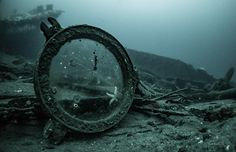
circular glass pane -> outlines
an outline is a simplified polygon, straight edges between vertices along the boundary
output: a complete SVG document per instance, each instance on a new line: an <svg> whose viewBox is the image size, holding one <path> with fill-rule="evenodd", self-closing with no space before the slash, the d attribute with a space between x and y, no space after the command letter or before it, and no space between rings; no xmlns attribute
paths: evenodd
<svg viewBox="0 0 236 152"><path fill-rule="evenodd" d="M110 128L119 122L127 113L132 103L134 93L138 80L130 59L125 49L113 36L99 28L87 25L79 25L66 28L59 31L48 39L43 50L38 59L34 77L35 83L35 90L37 97L41 99L41 104L51 117L63 125L73 130L88 133L100 132Z"/></svg>
<svg viewBox="0 0 236 152"><path fill-rule="evenodd" d="M76 39L66 43L62 46L56 56L52 60L49 72L49 85L54 98L65 111L70 115L78 119L90 121L96 121L100 119L103 119L111 115L116 109L119 105L119 99L123 99L122 89L123 91L123 78L121 69L119 64L113 54L102 44L98 42L88 39L82 38L84 39Z"/></svg>

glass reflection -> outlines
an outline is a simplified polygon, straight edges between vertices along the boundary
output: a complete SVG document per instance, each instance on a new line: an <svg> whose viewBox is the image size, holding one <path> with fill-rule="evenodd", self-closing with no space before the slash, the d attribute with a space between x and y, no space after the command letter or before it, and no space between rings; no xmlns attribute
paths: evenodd
<svg viewBox="0 0 236 152"><path fill-rule="evenodd" d="M119 106L119 102L122 97L123 80L121 70L117 61L111 52L108 50L101 44L92 40L86 39L80 39L78 40L74 40L70 42L65 44L60 50L58 54L53 58L50 69L50 83L51 91L56 99L60 104L64 110L72 116L79 119L88 120L92 121L102 119L111 115L117 106Z"/></svg>

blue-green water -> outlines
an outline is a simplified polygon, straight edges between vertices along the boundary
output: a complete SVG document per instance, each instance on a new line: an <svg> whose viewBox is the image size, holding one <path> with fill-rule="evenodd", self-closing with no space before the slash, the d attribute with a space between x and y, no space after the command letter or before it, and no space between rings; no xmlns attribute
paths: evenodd
<svg viewBox="0 0 236 152"><path fill-rule="evenodd" d="M40 5L53 4L55 9L63 10L64 12L58 19L64 27L71 25L84 24L88 24L99 27L107 31L116 37L125 47L181 60L192 65L196 68L204 69L217 78L222 77L229 67L236 67L236 62L235 58L236 54L236 0L200 0L196 1L192 0L165 1L161 0L104 0L97 1L89 0L64 0L60 1L56 0L42 0L38 1L30 0L23 0L19 1L11 0L2 0L0 3L0 18L8 17L16 13L24 13ZM29 54L33 57L38 53L38 49L34 50L21 50L23 55ZM38 41L37 45L42 46L42 41ZM233 80L236 80L235 75Z"/></svg>

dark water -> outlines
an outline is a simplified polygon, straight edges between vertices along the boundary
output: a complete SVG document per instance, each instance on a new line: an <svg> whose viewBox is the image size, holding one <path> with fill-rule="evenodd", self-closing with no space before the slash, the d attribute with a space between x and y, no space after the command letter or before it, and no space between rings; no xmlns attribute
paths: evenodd
<svg viewBox="0 0 236 152"><path fill-rule="evenodd" d="M178 152L197 151L236 151L236 102L235 98L236 92L236 76L233 71L236 66L236 0L181 0L175 1L153 0L63 0L36 0L0 0L0 152L31 151L69 152L76 151L102 152L107 151L127 152L146 151L174 151ZM49 49L43 53L49 53L38 60L37 69L35 63L45 45L46 38L40 28L41 21L48 23L47 18L50 16L56 18L63 28L74 25L88 24L102 29L113 35L126 49L128 56L123 48L109 34L103 33L99 30L93 33L94 39L81 38L67 42L61 47L58 53L53 49ZM98 41L96 35L99 31L103 38ZM51 42L63 39L63 37L48 40ZM134 70L130 61L129 56L136 70ZM55 55L49 63L51 54ZM116 46L109 44L110 40ZM81 134L86 133L96 133L94 134Z"/></svg>
<svg viewBox="0 0 236 152"><path fill-rule="evenodd" d="M232 66L236 67L236 62L235 58L236 54L236 28L236 13L235 9L236 3L234 0L220 1L207 0L193 1L182 0L177 2L172 1L150 0L146 1L142 0L138 2L134 0L112 0L114 1L103 0L96 2L90 0L86 1L78 0L61 1L51 0L32 1L24 0L17 2L13 0L2 0L0 4L1 17L6 17L12 14L15 10L20 13L24 13L40 4L44 4L53 3L56 9L60 9L66 11L58 18L63 26L82 24L88 24L100 27L111 33L126 47L178 59L182 60L192 65L197 68L202 68L217 77L222 77L227 69ZM37 50L30 50L31 55L37 54ZM29 50L23 50L22 54L28 54ZM41 41L37 45L42 46Z"/></svg>

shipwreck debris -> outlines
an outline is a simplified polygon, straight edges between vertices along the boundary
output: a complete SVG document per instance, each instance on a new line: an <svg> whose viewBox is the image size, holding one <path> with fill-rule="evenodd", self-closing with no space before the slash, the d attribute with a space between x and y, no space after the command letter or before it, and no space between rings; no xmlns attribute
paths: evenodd
<svg viewBox="0 0 236 152"><path fill-rule="evenodd" d="M40 33L38 29L38 25L39 25L41 21L45 20L50 16L57 18L64 12L61 10L54 9L52 4L49 4L45 6L41 5L38 6L34 9L22 14L16 12L10 16L9 17L1 18L0 21L0 36L1 34L0 41L0 49L1 51L5 51L12 54L18 54L22 55L29 57L35 56L34 52L39 52L37 51L41 49L39 44L43 42L43 38ZM26 50L30 50L31 51L23 52Z"/></svg>
<svg viewBox="0 0 236 152"><path fill-rule="evenodd" d="M217 99L219 103L222 99L235 99L236 89L231 85L231 79L234 72L232 68L226 73L225 77L218 82L214 83L212 89L206 91L201 83L194 83L188 80L173 79L146 79L150 82L155 81L166 81L162 84L172 84L174 89L162 87L161 90L157 84L151 85L145 80L140 80L127 53L119 42L109 34L98 28L85 25L81 26L73 26L64 30L54 18L48 18L53 27L49 27L42 22L41 27L47 40L46 45L40 57L36 67L35 84L34 89L32 83L32 74L35 67L31 64L26 64L21 60L12 60L11 64L0 64L2 69L1 74L7 71L15 76L5 77L1 84L2 90L0 90L0 121L2 125L12 121L41 119L43 115L46 119L50 118L44 130L44 143L49 147L53 144L58 144L62 142L68 130L73 130L89 133L99 132L110 128L118 123L126 114L131 106L131 111L136 111L151 116L157 116L155 117L163 122L174 126L182 123L172 118L173 116L184 117L197 116L208 122L226 120L235 117L235 106L224 107L223 105L210 106L209 100ZM115 85L111 76L103 77L96 77L100 68L102 60L98 62L99 56L99 52L94 53L89 63L92 63L91 69L92 73L81 76L74 73L72 78L67 70L75 68L79 65L75 60L69 60L68 64L60 61L57 62L65 69L63 77L57 81L61 83L52 84L55 77L50 72L52 60L54 60L61 50L59 48L68 42L79 38L83 38L95 40L97 46L101 44L105 45L118 62L118 67L121 67L123 85ZM197 107L196 103L206 103L206 109L201 110ZM75 80L77 78L89 82L82 84L78 84ZM202 144L207 137L203 140L197 136L198 143ZM136 133L149 132L153 129L143 129L145 130ZM15 83L10 83L3 82L9 78ZM147 125L154 126L157 130L156 123L151 122ZM152 73L145 72L152 78ZM19 72L17 66L24 70ZM73 50L72 56L76 56ZM116 65L114 69L119 70ZM175 137L177 139L186 137ZM199 132L206 132L204 129ZM80 40L81 44L85 40ZM12 87L16 89L8 89ZM90 74L94 77L90 77ZM28 72L22 73L24 71Z"/></svg>

